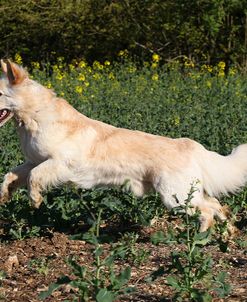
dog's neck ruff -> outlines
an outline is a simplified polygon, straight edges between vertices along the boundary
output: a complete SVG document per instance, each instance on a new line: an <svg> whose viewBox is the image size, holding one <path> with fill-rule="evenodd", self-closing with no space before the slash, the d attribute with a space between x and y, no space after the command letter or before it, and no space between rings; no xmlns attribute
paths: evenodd
<svg viewBox="0 0 247 302"><path fill-rule="evenodd" d="M15 119L17 123L18 128L20 128L24 126L25 125L23 120L17 117L15 117Z"/></svg>

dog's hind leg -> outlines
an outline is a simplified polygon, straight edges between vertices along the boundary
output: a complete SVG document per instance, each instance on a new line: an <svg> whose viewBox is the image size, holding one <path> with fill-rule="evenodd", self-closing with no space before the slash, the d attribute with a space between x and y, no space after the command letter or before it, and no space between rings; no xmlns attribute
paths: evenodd
<svg viewBox="0 0 247 302"><path fill-rule="evenodd" d="M62 163L53 159L48 159L31 170L29 177L28 184L29 196L32 202L32 204L35 208L39 208L40 204L41 204L43 199L41 193L42 191L51 186L57 186L58 184L68 182L70 179L70 172L67 166Z"/></svg>
<svg viewBox="0 0 247 302"><path fill-rule="evenodd" d="M187 180L188 177L182 175L179 179L181 182L177 181L177 178L166 178L166 183L161 177L157 183L156 189L160 194L163 201L167 208L170 209L176 207L180 205L184 205L189 196L189 193L193 191L190 202L192 207L193 208L189 208L189 214L192 215L195 213L196 209L200 209L200 231L202 232L207 230L214 225L214 219L216 216L223 221L228 218L225 216L221 206L217 200L212 200L204 194L202 185L200 184L203 182L197 181Z"/></svg>
<svg viewBox="0 0 247 302"><path fill-rule="evenodd" d="M222 206L219 201L215 198L213 197L205 196L206 204L208 208L212 208L211 209L214 213L214 217L220 221L223 222L227 221L227 229L230 235L234 236L234 235L238 234L239 230L233 225L231 223L229 220L230 212L229 208L226 206Z"/></svg>
<svg viewBox="0 0 247 302"><path fill-rule="evenodd" d="M203 206L198 206L198 208L200 211L200 218L199 216L200 222L200 232L202 232L206 231L214 225L214 210L212 210L212 209L202 205Z"/></svg>
<svg viewBox="0 0 247 302"><path fill-rule="evenodd" d="M34 166L31 162L27 162L23 164L19 166L18 166L9 172L4 176L4 180L1 187L0 198L0 203L4 203L10 199L11 199L12 193L19 187L27 185L27 179L29 174L31 170Z"/></svg>

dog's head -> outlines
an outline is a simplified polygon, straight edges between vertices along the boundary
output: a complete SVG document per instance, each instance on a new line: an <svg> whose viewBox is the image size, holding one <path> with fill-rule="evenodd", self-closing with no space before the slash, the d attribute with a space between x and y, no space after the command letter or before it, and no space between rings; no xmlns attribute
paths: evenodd
<svg viewBox="0 0 247 302"><path fill-rule="evenodd" d="M4 125L8 120L12 118L17 111L20 110L23 100L17 95L21 95L18 91L20 92L20 88L23 84L29 80L26 70L14 63L7 60L5 61L1 60L1 65L3 76L0 80L0 127Z"/></svg>
<svg viewBox="0 0 247 302"><path fill-rule="evenodd" d="M37 113L41 111L42 109L45 110L52 100L55 95L53 91L44 87L35 81L29 78L28 72L20 66L8 60L5 61L1 60L1 66L3 75L0 81L0 127L4 125L11 117L15 117L16 121L19 123L21 122L26 125L33 120L37 120ZM43 116L40 114L41 118Z"/></svg>

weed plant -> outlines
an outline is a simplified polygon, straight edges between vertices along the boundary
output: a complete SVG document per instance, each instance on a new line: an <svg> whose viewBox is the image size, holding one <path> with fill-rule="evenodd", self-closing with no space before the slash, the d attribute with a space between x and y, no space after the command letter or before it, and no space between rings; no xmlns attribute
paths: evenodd
<svg viewBox="0 0 247 302"><path fill-rule="evenodd" d="M175 249L170 253L171 263L168 267L160 267L157 271L153 273L151 279L166 275L167 284L172 287L175 293L174 298L175 301L190 301L205 302L212 301L214 294L218 294L219 297L225 297L230 293L231 287L226 281L226 272L221 272L215 277L212 270L213 262L211 255L206 253L204 248L211 240L210 230L203 232L199 232L200 225L199 220L200 213L197 210L192 216L192 208L191 201L193 197L194 189L192 187L184 204L174 208L175 214L182 219L181 225L174 230L170 229L169 236L167 239L161 232L153 236L156 244L159 242L168 243L175 243L180 245L180 249Z"/></svg>
<svg viewBox="0 0 247 302"><path fill-rule="evenodd" d="M122 235L120 239L115 246L115 248L120 258L127 260L127 261L133 265L139 266L144 263L148 258L150 254L150 251L144 248L137 247L137 243L139 238L140 237L138 233L134 232L127 232Z"/></svg>
<svg viewBox="0 0 247 302"><path fill-rule="evenodd" d="M114 302L119 295L133 292L134 288L126 286L131 276L131 270L130 265L117 272L114 263L115 259L123 256L123 250L116 248L112 248L110 252L105 252L100 241L100 229L102 210L100 210L94 225L88 233L84 234L83 239L92 245L92 251L93 259L90 269L88 266L80 265L73 257L68 259L68 263L72 270L72 274L76 277L72 279L66 276L59 278L56 283L50 285L48 291L41 293L40 298L44 299L50 295L55 290L64 284L68 284L73 288L77 290L73 301L80 301L85 302L89 301L106 302Z"/></svg>

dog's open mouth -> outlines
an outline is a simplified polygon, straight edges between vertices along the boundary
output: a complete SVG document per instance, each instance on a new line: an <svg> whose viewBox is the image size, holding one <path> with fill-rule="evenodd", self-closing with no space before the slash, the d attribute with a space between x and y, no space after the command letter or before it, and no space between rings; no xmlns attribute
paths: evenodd
<svg viewBox="0 0 247 302"><path fill-rule="evenodd" d="M1 109L0 112L0 126L3 126L7 121L8 120L13 116L13 114L10 110L6 109Z"/></svg>

